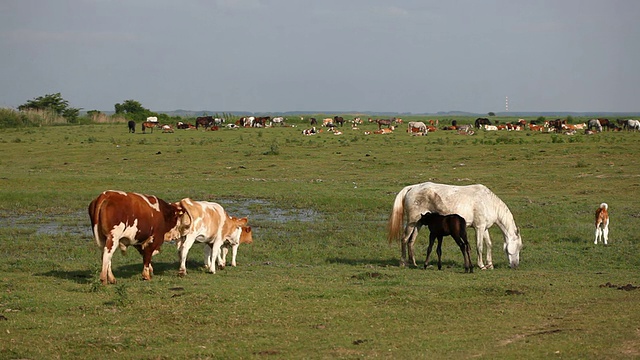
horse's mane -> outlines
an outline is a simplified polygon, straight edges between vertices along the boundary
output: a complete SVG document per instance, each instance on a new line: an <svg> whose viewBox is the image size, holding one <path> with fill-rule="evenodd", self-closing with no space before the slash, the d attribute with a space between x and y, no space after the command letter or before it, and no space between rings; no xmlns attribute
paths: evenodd
<svg viewBox="0 0 640 360"><path fill-rule="evenodd" d="M493 203L495 207L497 222L498 226L504 230L513 228L512 230L516 231L517 227L512 213L504 201L501 199L491 191L489 191L490 198Z"/></svg>

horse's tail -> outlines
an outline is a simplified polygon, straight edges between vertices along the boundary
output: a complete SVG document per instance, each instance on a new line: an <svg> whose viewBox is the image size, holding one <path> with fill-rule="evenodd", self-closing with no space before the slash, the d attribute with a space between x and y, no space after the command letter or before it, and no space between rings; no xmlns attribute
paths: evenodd
<svg viewBox="0 0 640 360"><path fill-rule="evenodd" d="M601 203L600 208L603 209L608 210L608 204L606 203Z"/></svg>
<svg viewBox="0 0 640 360"><path fill-rule="evenodd" d="M401 239L403 234L403 229L404 205L404 199L407 193L413 186L408 186L404 188L396 195L392 211L388 221L388 239L389 243L396 241Z"/></svg>

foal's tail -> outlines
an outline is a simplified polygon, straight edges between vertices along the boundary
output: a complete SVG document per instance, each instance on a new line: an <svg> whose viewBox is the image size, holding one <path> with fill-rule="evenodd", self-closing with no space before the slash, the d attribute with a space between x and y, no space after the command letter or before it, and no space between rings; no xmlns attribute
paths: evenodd
<svg viewBox="0 0 640 360"><path fill-rule="evenodd" d="M408 186L404 188L396 195L392 211L388 221L388 239L389 243L396 241L401 239L403 234L403 229L404 203L404 199L407 193L413 186Z"/></svg>
<svg viewBox="0 0 640 360"><path fill-rule="evenodd" d="M601 203L600 208L606 210L608 210L608 204L606 203Z"/></svg>

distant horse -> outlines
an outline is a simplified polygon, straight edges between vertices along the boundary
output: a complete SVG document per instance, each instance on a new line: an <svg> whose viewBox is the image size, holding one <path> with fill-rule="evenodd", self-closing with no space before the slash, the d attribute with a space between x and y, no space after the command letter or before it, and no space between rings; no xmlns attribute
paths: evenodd
<svg viewBox="0 0 640 360"><path fill-rule="evenodd" d="M480 269L493 269L492 254L492 245L489 233L489 228L496 223L504 235L504 250L506 254L511 268L516 268L519 264L519 255L522 244L520 233L511 212L505 203L485 186L480 184L461 186L450 185L427 182L419 184L405 186L396 196L391 214L388 223L388 241L402 240L401 267L407 263L407 247L409 254L409 262L415 266L414 244L419 230L418 223L424 213L431 212L436 212L440 214L458 214L466 220L467 226L474 227L476 234L477 252L478 258L477 263ZM487 264L483 264L483 245L487 246L486 256ZM403 220L405 216L407 222L403 232Z"/></svg>
<svg viewBox="0 0 640 360"><path fill-rule="evenodd" d="M595 239L594 244L597 244L601 237L605 246L607 245L608 239L608 234L609 230L608 228L609 222L608 207L608 203L602 203L596 211L595 214Z"/></svg>
<svg viewBox="0 0 640 360"><path fill-rule="evenodd" d="M379 131L382 127L383 126L387 126L387 128L391 128L391 127L393 120L389 119L379 119L373 120L370 118L369 117L369 122L376 122L378 125Z"/></svg>
<svg viewBox="0 0 640 360"><path fill-rule="evenodd" d="M610 123L609 119L601 118L596 119L598 120L602 127L607 129L608 131L610 127Z"/></svg>
<svg viewBox="0 0 640 360"><path fill-rule="evenodd" d="M129 133L135 133L135 128L136 124L135 121L131 120L129 121L128 122L128 129Z"/></svg>
<svg viewBox="0 0 640 360"><path fill-rule="evenodd" d="M311 119L310 117L310 124L311 126L316 125L317 125L317 119L312 117Z"/></svg>
<svg viewBox="0 0 640 360"><path fill-rule="evenodd" d="M340 116L334 116L334 123L341 126L342 127L344 123L344 118Z"/></svg>
<svg viewBox="0 0 640 360"><path fill-rule="evenodd" d="M428 133L428 130L426 124L422 122L408 122L407 132L413 134L413 133L426 134Z"/></svg>
<svg viewBox="0 0 640 360"><path fill-rule="evenodd" d="M200 117L197 117L196 120L195 125L197 130L200 126L202 126L206 129L214 124L214 120L212 116L204 116Z"/></svg>
<svg viewBox="0 0 640 360"><path fill-rule="evenodd" d="M438 259L438 270L442 269L441 257L442 251L441 252L442 241L444 236L452 236L460 248L463 256L465 273L469 273L473 272L473 266L471 262L470 251L470 246L467 238L466 225L465 219L458 215L454 214L444 216L437 213L427 213L422 215L417 224L418 227L427 225L430 232L429 243L424 267L427 268L429 261L433 245L436 238L438 239L437 251Z"/></svg>
<svg viewBox="0 0 640 360"><path fill-rule="evenodd" d="M144 121L146 122L141 123L141 127L142 133L145 133L145 131L147 128L151 129L151 133L153 133L153 129L159 124L156 122Z"/></svg>
<svg viewBox="0 0 640 360"><path fill-rule="evenodd" d="M640 122L639 120L629 119L625 121L625 128L628 130L640 130Z"/></svg>
<svg viewBox="0 0 640 360"><path fill-rule="evenodd" d="M479 129L485 125L492 125L491 121L487 118L477 118L475 121L475 126L478 130Z"/></svg>
<svg viewBox="0 0 640 360"><path fill-rule="evenodd" d="M592 119L588 121L588 130L590 130L593 128L597 129L598 132L602 132L602 126L598 119Z"/></svg>

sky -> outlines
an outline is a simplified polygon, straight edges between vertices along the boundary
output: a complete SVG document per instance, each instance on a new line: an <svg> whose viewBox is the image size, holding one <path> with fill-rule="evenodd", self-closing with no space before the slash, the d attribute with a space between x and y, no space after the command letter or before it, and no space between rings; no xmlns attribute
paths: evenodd
<svg viewBox="0 0 640 360"><path fill-rule="evenodd" d="M114 105L133 98L151 111L193 110L271 112L301 111L433 113L443 111L463 111L481 113L504 111L507 97L510 111L640 112L640 1L634 0L395 0L55 0L1 0L0 5L0 107L16 107L42 95L60 93L70 106L87 110L114 111Z"/></svg>

